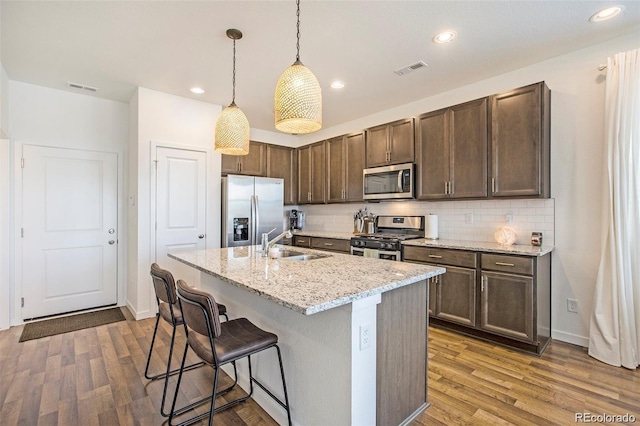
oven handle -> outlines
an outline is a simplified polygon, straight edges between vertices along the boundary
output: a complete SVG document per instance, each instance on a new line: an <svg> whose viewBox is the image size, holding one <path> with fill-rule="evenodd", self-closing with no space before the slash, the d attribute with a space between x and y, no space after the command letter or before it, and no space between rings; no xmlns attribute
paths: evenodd
<svg viewBox="0 0 640 426"><path fill-rule="evenodd" d="M387 251L376 249L372 249L374 250L378 250L379 255L380 254L387 255L392 255L399 256L400 251ZM353 255L353 252L360 252L364 253L364 248L357 248L353 246L351 246L351 252Z"/></svg>

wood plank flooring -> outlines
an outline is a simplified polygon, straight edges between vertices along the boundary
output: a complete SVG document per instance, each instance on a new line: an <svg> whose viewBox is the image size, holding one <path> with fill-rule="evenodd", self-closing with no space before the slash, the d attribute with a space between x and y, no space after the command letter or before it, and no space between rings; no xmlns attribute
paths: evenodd
<svg viewBox="0 0 640 426"><path fill-rule="evenodd" d="M496 345L431 327L429 331L429 349L428 398L432 406L414 423L420 425L464 425L471 424L562 425L575 424L575 413L620 415L629 414L635 416L636 422L640 422L640 369L634 371L609 366L588 356L587 349L559 341L552 341L541 357L525 354Z"/></svg>
<svg viewBox="0 0 640 426"><path fill-rule="evenodd" d="M499 424L542 425L574 424L575 412L599 414L633 414L640 423L640 370L632 371L603 364L589 357L584 348L553 341L540 358L431 327L429 333L429 399L432 406L415 421L413 425L495 425ZM125 308L126 321L17 344L22 327L15 327L0 332L0 425L160 425L167 421L158 414L163 385L161 381L150 382L144 378L143 373L155 319L134 321ZM216 425L275 425L274 421L253 400L216 415ZM211 393L212 369L205 367L189 371L188 385L182 389L178 401L181 406ZM159 370L167 356L171 328L162 321L157 343L158 353L152 359L152 369ZM227 398L236 398L243 390L234 390ZM184 338L178 337L178 349L184 344ZM197 360L191 354L189 361Z"/></svg>

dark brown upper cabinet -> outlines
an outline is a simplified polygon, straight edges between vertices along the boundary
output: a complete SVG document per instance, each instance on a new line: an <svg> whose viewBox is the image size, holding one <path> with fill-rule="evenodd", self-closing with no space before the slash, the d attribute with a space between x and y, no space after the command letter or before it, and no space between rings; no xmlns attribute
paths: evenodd
<svg viewBox="0 0 640 426"><path fill-rule="evenodd" d="M327 203L363 201L363 178L362 171L365 167L365 142L364 133L359 133L342 136L330 139L326 142L327 164Z"/></svg>
<svg viewBox="0 0 640 426"><path fill-rule="evenodd" d="M488 139L487 123L488 119L488 97L421 115L417 118L416 131L417 195L417 199L436 199L487 198L487 161Z"/></svg>
<svg viewBox="0 0 640 426"><path fill-rule="evenodd" d="M543 81L491 97L491 166L490 181L492 197L533 197L548 198L550 194L550 90Z"/></svg>
<svg viewBox="0 0 640 426"><path fill-rule="evenodd" d="M249 154L242 156L222 155L222 160L221 171L223 175L230 174L236 174L256 176L266 176L266 145L263 143L251 141L250 143Z"/></svg>
<svg viewBox="0 0 640 426"><path fill-rule="evenodd" d="M284 179L284 205L295 205L297 202L297 161L296 150L292 148L283 146L268 144L266 151L266 169L267 177L278 178Z"/></svg>
<svg viewBox="0 0 640 426"><path fill-rule="evenodd" d="M299 148L298 149L298 204L320 204L325 203L325 191L326 143L323 141Z"/></svg>
<svg viewBox="0 0 640 426"><path fill-rule="evenodd" d="M414 161L414 122L413 118L409 118L374 127L366 130L366 167L384 166L385 165L407 163Z"/></svg>

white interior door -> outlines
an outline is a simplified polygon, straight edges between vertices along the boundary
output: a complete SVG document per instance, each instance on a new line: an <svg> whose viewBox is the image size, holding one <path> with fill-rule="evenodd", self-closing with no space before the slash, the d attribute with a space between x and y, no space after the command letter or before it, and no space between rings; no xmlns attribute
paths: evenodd
<svg viewBox="0 0 640 426"><path fill-rule="evenodd" d="M115 304L117 300L117 154L23 145L22 191L22 261L21 268L23 301L22 318L27 319Z"/></svg>
<svg viewBox="0 0 640 426"><path fill-rule="evenodd" d="M162 268L170 270L176 280L182 279L190 285L200 287L200 273L195 269L168 257L167 253L184 250L204 249L206 245L206 166L207 156L206 152L163 147L157 147L156 152L156 261Z"/></svg>

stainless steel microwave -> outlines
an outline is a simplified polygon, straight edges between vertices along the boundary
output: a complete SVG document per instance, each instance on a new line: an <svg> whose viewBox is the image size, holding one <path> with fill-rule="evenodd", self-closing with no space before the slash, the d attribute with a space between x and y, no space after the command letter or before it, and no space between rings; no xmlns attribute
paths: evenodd
<svg viewBox="0 0 640 426"><path fill-rule="evenodd" d="M369 168L363 170L363 199L368 200L401 199L410 199L414 198L414 163L406 163L397 165Z"/></svg>

